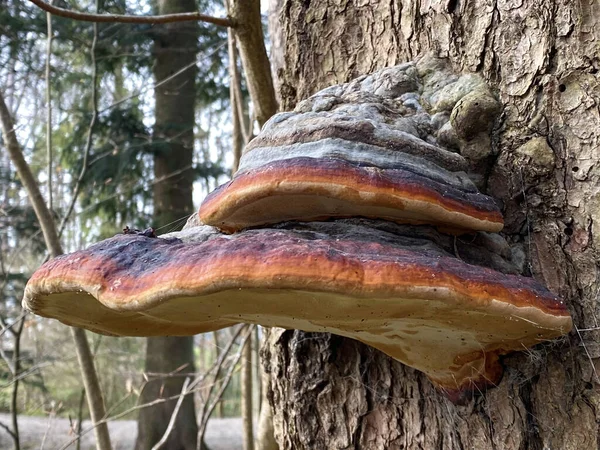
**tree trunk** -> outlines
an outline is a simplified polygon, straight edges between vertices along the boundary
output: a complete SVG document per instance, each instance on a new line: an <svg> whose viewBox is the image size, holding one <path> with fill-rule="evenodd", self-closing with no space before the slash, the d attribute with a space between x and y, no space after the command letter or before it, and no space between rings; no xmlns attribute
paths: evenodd
<svg viewBox="0 0 600 450"><path fill-rule="evenodd" d="M287 2L280 9L278 33L283 34L283 67L275 67L284 111L320 89L430 52L449 59L456 72L478 72L498 94L505 108L495 133L496 159L488 173L487 192L504 202L505 237L528 256L530 273L567 301L577 329L564 339L504 357L505 374L499 386L481 394L465 406L455 406L438 393L421 373L409 368L360 343L335 336L287 331L272 332L264 349L270 378L268 397L273 407L275 433L281 449L504 449L598 449L599 381L600 354L598 316L600 221L600 111L600 89L599 2L552 0L541 2L534 0L408 1Z"/></svg>
<svg viewBox="0 0 600 450"><path fill-rule="evenodd" d="M192 170L195 114L195 83L196 67L192 67L157 88L155 92L155 121L153 137L154 167L155 180L161 180L154 185L154 226L158 227L167 225L193 212L192 188L193 180ZM145 371L150 374L150 380L143 391L140 399L142 403L180 394L185 378L177 373L167 376L174 371L185 373L194 372L193 337L158 337L148 339ZM183 68L193 64L196 58L198 32L197 23L185 22L156 26L154 32L154 52L155 60L153 71L156 82L162 81ZM165 431L176 404L177 399L140 410L136 450L148 450L159 441ZM184 400L172 431L164 448L171 450L196 450L197 428L192 394L188 395ZM158 5L158 14L176 13L197 10L194 0L159 0Z"/></svg>
<svg viewBox="0 0 600 450"><path fill-rule="evenodd" d="M244 130L244 124L241 120L243 117L243 100L240 85L240 76L238 68L238 61L235 35L231 28L228 31L228 44L229 62L230 96L232 131L232 146L233 160L231 172L233 176L238 169L243 147L246 140L241 137Z"/></svg>
<svg viewBox="0 0 600 450"><path fill-rule="evenodd" d="M273 419L272 409L267 397L269 382L269 375L268 370L261 370L261 376L260 380L261 386L259 422L257 427L256 450L280 450L274 436ZM266 365L270 364L261 357L260 360ZM263 330L268 331L264 327Z"/></svg>
<svg viewBox="0 0 600 450"><path fill-rule="evenodd" d="M249 93L253 103L254 113L255 118L261 127L278 109L269 61L264 43L260 9L260 0L236 0L231 3L229 14L236 25L235 30L236 40L239 45L240 55L245 74Z"/></svg>

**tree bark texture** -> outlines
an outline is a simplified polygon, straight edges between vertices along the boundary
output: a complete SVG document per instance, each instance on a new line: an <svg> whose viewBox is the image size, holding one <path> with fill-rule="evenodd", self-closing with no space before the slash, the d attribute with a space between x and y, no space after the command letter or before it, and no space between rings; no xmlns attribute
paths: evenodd
<svg viewBox="0 0 600 450"><path fill-rule="evenodd" d="M506 373L498 387L477 395L467 406L455 406L439 394L424 376L357 342L335 336L287 331L273 331L263 349L265 367L270 376L269 397L274 413L275 434L281 449L536 449L599 449L600 386L597 372L600 368L599 294L600 218L600 73L600 1L473 0L337 1L299 2L288 0L278 3L277 33L283 34L283 63L275 69L284 111L322 88L429 53L449 59L456 72L475 72L484 77L503 103L504 111L494 133L494 162L487 172L486 191L502 201L506 224L503 232L514 248L526 255L525 269L568 302L576 327L569 337L503 358Z"/></svg>
<svg viewBox="0 0 600 450"><path fill-rule="evenodd" d="M195 114L195 84L196 68L192 64L196 60L198 32L197 24L193 22L160 25L155 27L154 38L154 61L153 71L156 82L164 80L183 68L192 65L192 67L155 89L155 122L153 134L154 172L156 183L153 190L154 206L154 227L160 227L169 224L193 212L192 186L194 174L192 170ZM157 337L148 339L145 372L152 374L141 395L140 402L144 403L159 399L180 394L185 377L172 372L194 373L193 337ZM176 404L177 399L140 410L136 450L148 450L159 441L165 431ZM164 448L175 450L196 450L197 427L193 399L193 395L188 395L182 403L176 422ZM196 7L194 0L159 0L158 5L158 14L168 14L195 11Z"/></svg>

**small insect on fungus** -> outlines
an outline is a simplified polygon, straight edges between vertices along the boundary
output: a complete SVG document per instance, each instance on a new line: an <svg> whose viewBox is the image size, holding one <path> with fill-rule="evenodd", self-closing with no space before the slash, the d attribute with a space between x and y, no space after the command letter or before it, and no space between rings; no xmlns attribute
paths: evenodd
<svg viewBox="0 0 600 450"><path fill-rule="evenodd" d="M129 228L129 226L125 226L123 229L122 233L126 235L140 235L152 238L156 238L157 236L155 232L155 229L151 227L146 228L145 230L133 229Z"/></svg>

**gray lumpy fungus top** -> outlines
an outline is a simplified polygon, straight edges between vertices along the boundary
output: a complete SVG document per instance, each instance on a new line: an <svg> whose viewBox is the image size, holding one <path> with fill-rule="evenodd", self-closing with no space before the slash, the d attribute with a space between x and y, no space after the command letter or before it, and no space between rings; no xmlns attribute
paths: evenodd
<svg viewBox="0 0 600 450"><path fill-rule="evenodd" d="M265 124L259 136L247 146L240 163L241 172L278 160L301 156L339 158L339 140L352 141L353 145L345 144L343 159L357 163L382 167L401 167L437 179L442 178L467 190L473 189L465 176L456 178L456 172L462 172L473 166L473 160L480 160L491 154L490 131L502 107L484 81L476 74L455 75L446 61L430 56L425 56L419 60L380 70L347 83L329 87L298 104L294 111L277 114ZM320 145L306 145L318 141Z"/></svg>

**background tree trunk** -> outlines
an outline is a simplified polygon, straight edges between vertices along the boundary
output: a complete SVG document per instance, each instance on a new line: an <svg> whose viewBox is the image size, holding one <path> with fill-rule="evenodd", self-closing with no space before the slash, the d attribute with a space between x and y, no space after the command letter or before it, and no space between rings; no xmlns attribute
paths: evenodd
<svg viewBox="0 0 600 450"><path fill-rule="evenodd" d="M504 358L505 374L498 387L482 394L465 406L455 406L438 393L423 375L360 343L335 336L285 331L271 332L263 361L270 376L269 397L274 413L275 435L282 449L380 449L598 449L598 423L600 395L598 373L600 350L598 316L600 221L600 110L600 49L600 2L553 0L391 1L299 2L287 0L279 5L278 32L283 36L283 65L275 68L284 111L320 89L429 52L449 59L456 71L477 72L496 90L505 108L495 133L494 150L498 156L488 176L487 192L503 202L506 225L503 233L515 248L521 248L529 260L528 271L567 301L577 329L564 339ZM522 145L541 145L551 164L539 160L540 153L523 151Z"/></svg>
<svg viewBox="0 0 600 450"><path fill-rule="evenodd" d="M154 226L159 227L169 224L193 212L192 188L193 180L192 168L195 114L195 84L196 68L192 67L155 90L155 121L153 137L154 173L156 180L162 180L154 185ZM156 26L154 32L154 50L155 62L153 68L155 82L162 81L196 60L198 32L197 25L194 21ZM177 370L181 373L194 372L193 337L158 337L148 338L145 372L153 374L168 374ZM172 401L141 410L139 417L139 429L135 450L148 450L162 438L176 403ZM174 427L164 448L172 450L196 450L197 428L193 398L190 394L184 399ZM142 392L140 402L145 403L158 398L178 395L181 391L185 377L176 374L166 378L150 376L150 381ZM195 0L159 0L157 14L169 14L196 10Z"/></svg>

